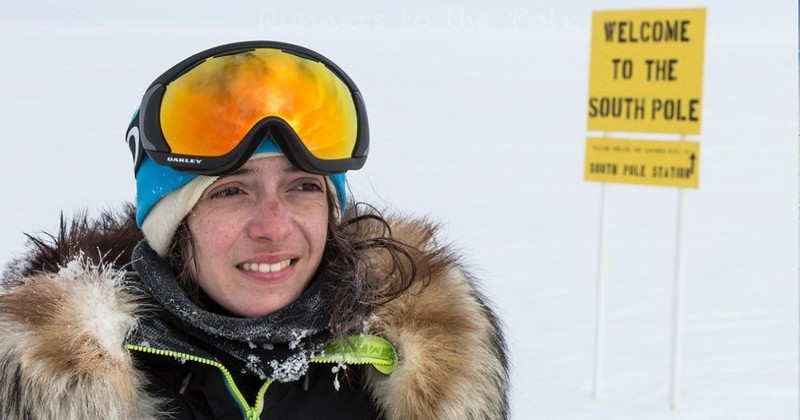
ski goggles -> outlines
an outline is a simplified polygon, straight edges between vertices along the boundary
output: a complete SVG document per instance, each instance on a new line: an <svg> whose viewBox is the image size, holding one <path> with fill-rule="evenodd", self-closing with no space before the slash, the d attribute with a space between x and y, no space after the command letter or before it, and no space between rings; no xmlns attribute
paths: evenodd
<svg viewBox="0 0 800 420"><path fill-rule="evenodd" d="M168 70L154 81L146 91L140 107L129 128L128 139L135 161L135 172L139 169L144 152L157 163L180 171L203 175L221 175L233 171L246 162L265 137L272 137L290 161L302 171L326 175L362 168L367 158L369 138L368 125L364 102L356 86L344 72L330 60L311 50L290 44L265 41L253 41L223 45L195 54Z"/></svg>

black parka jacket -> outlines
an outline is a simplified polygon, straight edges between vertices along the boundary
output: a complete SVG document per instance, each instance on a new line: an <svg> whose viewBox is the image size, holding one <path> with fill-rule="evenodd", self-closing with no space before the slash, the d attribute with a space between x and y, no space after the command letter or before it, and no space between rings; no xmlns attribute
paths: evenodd
<svg viewBox="0 0 800 420"><path fill-rule="evenodd" d="M232 374L232 379L245 401L240 401L232 391L224 376L217 367L198 362L184 361L148 353L134 354L134 358L148 378L148 393L164 399L163 410L172 413L171 417L177 420L226 419L246 418L248 410L260 412L259 419L374 419L381 418L376 406L363 391L360 377L369 366L349 367L348 377L335 378L331 369L337 365L325 364L311 364L303 379L286 383L272 382L264 390L263 394L259 395L267 380L260 380L250 375Z"/></svg>

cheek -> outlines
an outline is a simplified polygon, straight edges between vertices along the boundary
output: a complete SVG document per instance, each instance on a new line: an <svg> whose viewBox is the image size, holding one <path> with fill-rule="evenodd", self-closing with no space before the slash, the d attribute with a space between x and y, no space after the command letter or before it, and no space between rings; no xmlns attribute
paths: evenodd
<svg viewBox="0 0 800 420"><path fill-rule="evenodd" d="M328 226L328 219L327 210L323 213L319 213L311 220L309 220L309 225L306 230L310 232L309 236L309 240L314 248L320 250L324 249L327 240Z"/></svg>
<svg viewBox="0 0 800 420"><path fill-rule="evenodd" d="M230 218L219 218L213 219L201 213L202 214L194 214L188 219L187 224L192 236L195 247L195 254L199 263L207 259L206 257L212 257L224 248L226 244L230 242L233 229L229 224Z"/></svg>

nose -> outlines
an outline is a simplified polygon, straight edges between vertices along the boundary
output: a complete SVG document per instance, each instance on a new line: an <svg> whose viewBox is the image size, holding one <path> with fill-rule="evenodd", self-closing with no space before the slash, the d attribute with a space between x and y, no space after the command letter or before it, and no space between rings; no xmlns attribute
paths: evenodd
<svg viewBox="0 0 800 420"><path fill-rule="evenodd" d="M247 225L247 233L251 238L259 240L266 240L272 242L280 242L286 239L292 234L294 227L293 221L284 204L274 197L266 197L259 200L256 206L254 206L250 219Z"/></svg>

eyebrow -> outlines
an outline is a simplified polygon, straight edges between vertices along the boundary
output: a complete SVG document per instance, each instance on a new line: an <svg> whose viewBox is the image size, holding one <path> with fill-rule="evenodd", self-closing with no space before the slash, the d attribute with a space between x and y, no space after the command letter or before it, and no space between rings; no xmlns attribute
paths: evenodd
<svg viewBox="0 0 800 420"><path fill-rule="evenodd" d="M224 174L219 176L218 179L222 179L235 176L244 175L248 175L254 173L255 171L249 168L240 167L240 168L232 172Z"/></svg>
<svg viewBox="0 0 800 420"><path fill-rule="evenodd" d="M241 176L254 174L261 171L254 170L253 168L241 167L240 168L232 172L226 174L220 175L218 179L236 176ZM292 165L285 167L282 172L291 174L296 173L304 173L306 172Z"/></svg>

